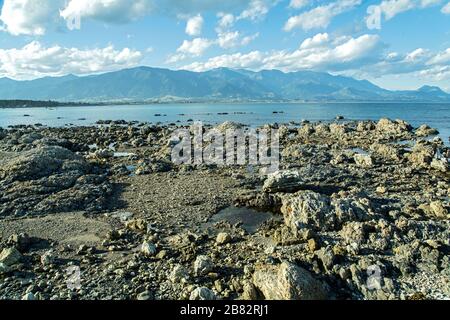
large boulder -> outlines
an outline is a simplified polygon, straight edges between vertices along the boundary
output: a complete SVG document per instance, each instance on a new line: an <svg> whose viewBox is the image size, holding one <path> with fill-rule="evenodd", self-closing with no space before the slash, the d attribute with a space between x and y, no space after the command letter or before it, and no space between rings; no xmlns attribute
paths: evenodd
<svg viewBox="0 0 450 320"><path fill-rule="evenodd" d="M46 146L28 151L11 158L4 160L0 163L0 179L3 179L7 181L20 181L37 180L37 179L66 171L76 171L81 174L85 173L89 170L89 166L81 156L77 155L69 150L61 147L55 146L50 147Z"/></svg>
<svg viewBox="0 0 450 320"><path fill-rule="evenodd" d="M321 282L317 280L306 270L291 263L285 262L278 266L274 266L270 265L262 267L256 270L253 276L253 282L255 286L263 295L266 300L322 300L327 299L328 295L326 286Z"/></svg>
<svg viewBox="0 0 450 320"><path fill-rule="evenodd" d="M302 186L304 183L298 171L290 170L285 171L278 171L269 175L264 184L263 189L264 192L269 192L273 193L278 192L286 192L290 191L295 190Z"/></svg>
<svg viewBox="0 0 450 320"><path fill-rule="evenodd" d="M0 254L0 263L7 267L14 265L19 263L22 257L21 253L15 248L13 247L11 248L7 248L2 250Z"/></svg>
<svg viewBox="0 0 450 320"><path fill-rule="evenodd" d="M21 216L86 210L93 211L99 211L105 208L107 204L107 197L112 193L112 188L107 180L106 175L92 174L94 168L81 156L67 149L57 146L44 146L20 153L13 157L0 161L0 216Z"/></svg>
<svg viewBox="0 0 450 320"><path fill-rule="evenodd" d="M327 196L310 191L301 191L285 197L282 202L281 212L283 213L285 224L295 232L305 226L309 226L318 229L330 224L330 220L331 211L330 200Z"/></svg>
<svg viewBox="0 0 450 320"><path fill-rule="evenodd" d="M413 128L410 124L402 120L397 120L393 121L389 119L385 118L383 118L378 122L376 126L376 130L377 130L388 135L399 136L403 135L403 134L411 132Z"/></svg>

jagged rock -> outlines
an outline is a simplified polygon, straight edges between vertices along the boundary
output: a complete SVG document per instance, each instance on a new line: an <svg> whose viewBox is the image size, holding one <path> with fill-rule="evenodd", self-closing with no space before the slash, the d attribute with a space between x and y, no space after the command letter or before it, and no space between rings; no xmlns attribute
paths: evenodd
<svg viewBox="0 0 450 320"><path fill-rule="evenodd" d="M330 247L320 249L317 253L317 257L322 263L322 264L326 271L331 271L336 261L336 257L333 251Z"/></svg>
<svg viewBox="0 0 450 320"><path fill-rule="evenodd" d="M413 129L411 125L406 122L402 120L397 120L393 121L389 119L383 118L378 122L376 126L376 130L380 131L387 134L394 135L399 135L410 132Z"/></svg>
<svg viewBox="0 0 450 320"><path fill-rule="evenodd" d="M199 287L192 291L190 295L190 300L194 301L195 300L200 300L207 301L216 300L216 296L213 291L207 288L203 287Z"/></svg>
<svg viewBox="0 0 450 320"><path fill-rule="evenodd" d="M330 199L326 196L310 191L301 191L292 195L285 197L282 202L281 212L283 213L285 224L289 227L296 233L297 231L305 226L310 226L319 229L325 227L327 223L327 216L329 216L331 211L330 203Z"/></svg>
<svg viewBox="0 0 450 320"><path fill-rule="evenodd" d="M219 245L223 245L231 242L232 240L231 234L222 232L217 235L216 242Z"/></svg>
<svg viewBox="0 0 450 320"><path fill-rule="evenodd" d="M390 145L377 143L375 143L371 145L370 149L376 154L387 160L398 161L402 160L401 159L400 151L395 147Z"/></svg>
<svg viewBox="0 0 450 320"><path fill-rule="evenodd" d="M189 274L187 270L184 266L180 265L176 265L173 269L169 276L169 280L173 283L176 283L188 280L189 278Z"/></svg>
<svg viewBox="0 0 450 320"><path fill-rule="evenodd" d="M263 191L272 193L279 192L286 192L297 189L303 185L303 182L300 175L298 171L278 171L269 175L265 182L263 187Z"/></svg>
<svg viewBox="0 0 450 320"><path fill-rule="evenodd" d="M266 300L321 300L326 299L328 295L327 290L324 284L317 280L307 271L300 267L290 263L285 262L278 266L273 266L271 265L260 268L254 273L253 278L254 285L261 291Z"/></svg>
<svg viewBox="0 0 450 320"><path fill-rule="evenodd" d="M434 169L445 173L449 171L449 164L447 160L448 159L441 158L443 159L438 159L434 158L431 163L430 166Z"/></svg>
<svg viewBox="0 0 450 320"><path fill-rule="evenodd" d="M441 201L434 201L430 203L430 207L432 214L433 212L435 216L439 218L448 218L448 211L444 205Z"/></svg>
<svg viewBox="0 0 450 320"><path fill-rule="evenodd" d="M439 131L436 129L432 128L427 125L421 125L415 132L416 136L421 137L425 137L439 134Z"/></svg>
<svg viewBox="0 0 450 320"><path fill-rule="evenodd" d="M357 222L353 221L354 222L349 222L345 224L340 232L341 237L343 238L344 242L348 244L357 243L359 244L365 242L368 232L367 233L367 228L365 224L361 222Z"/></svg>
<svg viewBox="0 0 450 320"><path fill-rule="evenodd" d="M19 263L22 258L21 254L16 248L12 247L12 248L4 248L0 254L0 263L4 264L7 267L9 267Z"/></svg>
<svg viewBox="0 0 450 320"><path fill-rule="evenodd" d="M434 157L436 153L436 146L430 142L421 140L415 144L411 153L408 158L412 165L416 167L423 168L428 168Z"/></svg>
<svg viewBox="0 0 450 320"><path fill-rule="evenodd" d="M50 147L40 147L0 161L0 211L0 216L10 216L39 215L53 213L85 210L90 211L100 211L106 206L107 198L112 192L112 186L106 181L106 176L90 174L92 167L80 156L63 147L54 146Z"/></svg>
<svg viewBox="0 0 450 320"><path fill-rule="evenodd" d="M147 231L147 227L148 225L146 221L142 219L133 219L135 220L127 221L125 224L128 229L139 232L145 232Z"/></svg>
<svg viewBox="0 0 450 320"><path fill-rule="evenodd" d="M371 155L361 154L356 154L354 157L355 163L360 167L365 168L369 168L373 167L374 163L374 162Z"/></svg>
<svg viewBox="0 0 450 320"><path fill-rule="evenodd" d="M139 293L137 296L137 300L142 301L144 301L153 300L153 296L152 292L148 291L146 291Z"/></svg>
<svg viewBox="0 0 450 320"><path fill-rule="evenodd" d="M195 274L201 276L205 275L209 273L213 270L214 266L214 265L210 258L206 256L198 256L194 263L194 270Z"/></svg>
<svg viewBox="0 0 450 320"><path fill-rule="evenodd" d="M243 292L240 299L245 300L253 301L258 300L259 296L258 292L256 288L253 284L254 283L246 282L243 287Z"/></svg>
<svg viewBox="0 0 450 320"><path fill-rule="evenodd" d="M54 255L53 250L49 250L41 256L40 260L42 265L45 266L49 266L55 263L55 259Z"/></svg>
<svg viewBox="0 0 450 320"><path fill-rule="evenodd" d="M153 243L146 241L141 245L141 253L145 256L149 257L153 257L157 252L157 248L156 247Z"/></svg>

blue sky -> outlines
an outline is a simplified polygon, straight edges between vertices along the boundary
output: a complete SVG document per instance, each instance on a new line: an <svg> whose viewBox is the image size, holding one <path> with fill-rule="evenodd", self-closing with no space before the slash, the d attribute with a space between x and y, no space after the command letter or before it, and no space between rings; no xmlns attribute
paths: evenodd
<svg viewBox="0 0 450 320"><path fill-rule="evenodd" d="M369 80L388 89L415 89L425 84L438 85L450 93L450 0L349 0L332 1L312 0L230 0L224 1L190 0L0 0L0 76L18 79L30 79L46 76L59 76L71 73L81 75L105 72L141 65L198 71L220 67L243 68L255 70L278 69L285 71L313 70L346 75Z"/></svg>

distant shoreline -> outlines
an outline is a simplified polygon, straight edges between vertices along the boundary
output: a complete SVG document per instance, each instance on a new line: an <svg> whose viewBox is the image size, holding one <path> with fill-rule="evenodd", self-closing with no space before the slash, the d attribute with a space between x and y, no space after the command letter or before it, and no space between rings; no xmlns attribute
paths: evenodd
<svg viewBox="0 0 450 320"><path fill-rule="evenodd" d="M242 105L265 104L347 104L371 104L375 103L404 104L441 104L450 105L450 102L440 101L392 101L388 100L384 101L374 100L368 100L360 101L356 100L342 101L306 101L302 100L256 101L234 101L226 100L220 101L216 100L208 101L147 101L125 102L72 102L45 101L23 100L0 100L0 109L18 109L41 108L46 108L48 109L66 107L84 107L107 106L125 106L148 105L194 105L219 104Z"/></svg>

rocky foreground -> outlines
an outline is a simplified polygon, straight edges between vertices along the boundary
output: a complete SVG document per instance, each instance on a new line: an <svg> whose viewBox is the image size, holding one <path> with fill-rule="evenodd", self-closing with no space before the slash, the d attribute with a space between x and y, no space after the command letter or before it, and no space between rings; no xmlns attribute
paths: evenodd
<svg viewBox="0 0 450 320"><path fill-rule="evenodd" d="M293 123L280 126L282 155L280 171L268 175L259 167L220 167L212 165L188 165L174 166L170 160L170 137L176 125L160 126L147 124L105 121L93 127L48 128L40 126L20 126L0 130L0 299L44 300L49 299L441 299L450 299L450 178L448 161L450 151L439 138L429 138L437 132L425 125L415 129L404 121L383 119L378 122ZM219 125L218 130L240 126L230 123Z"/></svg>

